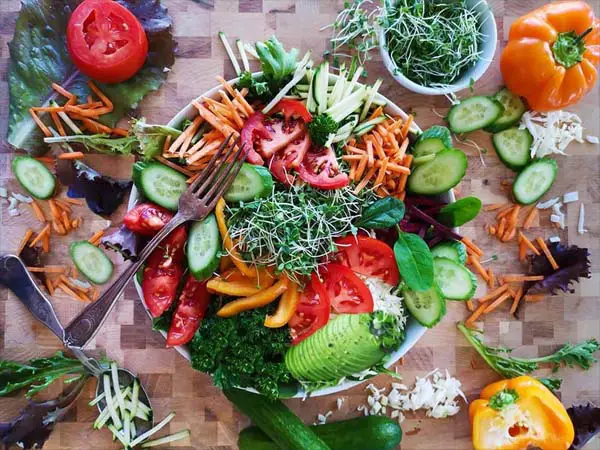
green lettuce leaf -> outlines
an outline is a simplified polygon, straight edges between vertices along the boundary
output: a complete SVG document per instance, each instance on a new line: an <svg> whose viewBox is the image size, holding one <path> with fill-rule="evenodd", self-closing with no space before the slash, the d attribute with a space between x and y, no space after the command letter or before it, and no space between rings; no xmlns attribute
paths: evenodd
<svg viewBox="0 0 600 450"><path fill-rule="evenodd" d="M47 149L43 137L28 112L29 108L41 105L57 97L51 88L52 81L57 83L84 99L89 93L86 77L79 73L71 62L66 46L66 28L69 17L81 0L23 0L21 10L17 19L14 37L9 46L11 61L8 72L9 92L10 96L8 134L7 139L12 146L23 149L35 154L43 154ZM159 0L118 0L121 4L130 9L143 25L149 41L149 52L146 63L136 75L123 83L108 85L98 83L99 88L114 102L114 111L101 119L105 124L112 126L139 103L149 92L159 89L165 80L170 66L174 63L175 43L172 32L172 20Z"/></svg>

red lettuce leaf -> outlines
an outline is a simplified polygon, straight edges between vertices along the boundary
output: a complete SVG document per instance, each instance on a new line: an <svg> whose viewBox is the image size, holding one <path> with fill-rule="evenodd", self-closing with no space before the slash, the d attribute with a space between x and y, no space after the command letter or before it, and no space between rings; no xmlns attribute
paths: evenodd
<svg viewBox="0 0 600 450"><path fill-rule="evenodd" d="M600 408L588 403L587 405L573 406L567 409L567 410L575 429L575 437L570 449L573 450L578 450L583 449L590 440L600 432Z"/></svg>
<svg viewBox="0 0 600 450"><path fill-rule="evenodd" d="M138 258L138 252L140 248L140 236L133 232L123 225L121 225L118 230L102 238L101 243L105 248L118 252L126 260L136 261Z"/></svg>

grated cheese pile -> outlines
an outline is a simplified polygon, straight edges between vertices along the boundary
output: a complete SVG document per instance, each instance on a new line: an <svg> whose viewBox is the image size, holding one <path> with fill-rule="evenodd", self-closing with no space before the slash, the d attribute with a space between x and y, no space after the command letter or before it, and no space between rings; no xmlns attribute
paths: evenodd
<svg viewBox="0 0 600 450"><path fill-rule="evenodd" d="M403 304L403 298L392 292L396 288L375 277L362 277L362 278L372 295L374 303L374 311L383 311L389 314L397 316L401 319L401 324L403 328L406 322L406 315Z"/></svg>
<svg viewBox="0 0 600 450"><path fill-rule="evenodd" d="M578 191L563 193L562 202L560 197L556 197L543 202L540 202L535 206L539 209L552 209L552 213L550 217L550 221L558 225L563 231L566 227L566 214L562 211L562 207L566 204L579 201L580 203L577 230L578 234L582 235L588 231L585 228L585 211L584 204L580 201ZM557 236L553 241L551 237L551 242L559 242L561 239L556 240Z"/></svg>
<svg viewBox="0 0 600 450"><path fill-rule="evenodd" d="M389 412L391 418L398 418L401 423L404 419L404 412L424 409L427 416L435 418L444 418L457 414L460 409L457 398L462 397L466 403L466 398L460 388L461 384L459 380L450 376L446 369L445 377L437 368L422 378L417 377L414 387L410 390L404 384L392 383L390 392L386 395L386 388L376 388L373 384L369 384L366 389L370 391L366 404L358 407L358 411L362 412L365 416L372 415L385 415Z"/></svg>
<svg viewBox="0 0 600 450"><path fill-rule="evenodd" d="M520 128L529 130L533 138L533 143L531 147L531 158L540 158L555 153L565 155L565 150L572 141L584 143L582 121L576 114L565 111L554 111L546 113L542 113L533 111L526 111L521 120Z"/></svg>
<svg viewBox="0 0 600 450"><path fill-rule="evenodd" d="M2 187L0 189L0 197L5 199L9 202L8 209L8 214L12 217L19 216L20 212L18 206L20 203L24 203L29 204L33 202L33 198L18 193L12 192L9 194L6 188Z"/></svg>

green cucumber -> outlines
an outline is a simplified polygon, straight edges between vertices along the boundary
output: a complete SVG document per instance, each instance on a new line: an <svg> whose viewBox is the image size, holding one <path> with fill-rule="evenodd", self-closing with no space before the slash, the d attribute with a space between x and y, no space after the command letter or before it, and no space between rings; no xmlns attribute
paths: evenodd
<svg viewBox="0 0 600 450"><path fill-rule="evenodd" d="M423 156L415 157L412 162L412 166L418 166L420 165L431 161L434 160L436 155L433 153L428 154Z"/></svg>
<svg viewBox="0 0 600 450"><path fill-rule="evenodd" d="M518 123L527 109L520 97L510 92L508 89L504 88L494 95L494 99L501 103L504 108L504 112L491 124L484 128L485 130L492 133L496 133L509 128Z"/></svg>
<svg viewBox="0 0 600 450"><path fill-rule="evenodd" d="M521 204L526 205L532 204L536 202L545 195L551 187L557 175L558 170L558 166L555 160L548 158L542 158L533 162L524 168L517 176L513 184L513 195L516 201Z"/></svg>
<svg viewBox="0 0 600 450"><path fill-rule="evenodd" d="M451 259L443 257L434 258L434 279L442 294L446 298L450 300L468 300L472 298L475 293L477 286L477 280L474 274L460 263Z"/></svg>
<svg viewBox="0 0 600 450"><path fill-rule="evenodd" d="M450 132L447 128L443 126L435 125L421 133L415 143L413 150L414 157L417 158L437 153L443 149L452 147L452 140Z"/></svg>
<svg viewBox="0 0 600 450"><path fill-rule="evenodd" d="M431 252L435 259L437 257L442 257L447 258L464 265L467 259L467 255L466 246L461 242L454 240L447 240L449 241L444 241L432 248Z"/></svg>
<svg viewBox="0 0 600 450"><path fill-rule="evenodd" d="M95 284L104 284L111 278L113 271L113 264L103 251L87 241L79 241L70 244L70 253L73 261L79 272L85 276L89 281Z"/></svg>
<svg viewBox="0 0 600 450"><path fill-rule="evenodd" d="M273 401L264 396L233 388L222 390L225 395L240 411L248 416L279 448L289 450L330 450L329 446L308 427L291 411L280 401Z"/></svg>
<svg viewBox="0 0 600 450"><path fill-rule="evenodd" d="M150 201L168 209L173 211L177 210L180 196L187 190L187 177L179 172L165 165L155 162L136 162L133 167L133 173L132 178L137 189Z"/></svg>
<svg viewBox="0 0 600 450"><path fill-rule="evenodd" d="M401 294L404 300L404 303L411 314L421 325L430 328L437 324L443 318L446 313L446 301L437 287L435 286L425 291L414 291L405 286L401 289Z"/></svg>
<svg viewBox="0 0 600 450"><path fill-rule="evenodd" d="M521 129L514 127L495 133L492 137L492 141L497 154L502 163L511 170L518 172L520 171L531 162L531 146L533 142L533 137L527 129Z"/></svg>
<svg viewBox="0 0 600 450"><path fill-rule="evenodd" d="M273 179L271 174L267 168L260 166L244 163L235 179L225 194L224 199L228 202L235 202L248 201L260 198L265 197L271 194L273 186Z"/></svg>
<svg viewBox="0 0 600 450"><path fill-rule="evenodd" d="M437 155L434 160L420 165L415 168L409 177L408 182L408 189L411 193L426 195L436 195L444 193L458 184L464 176L468 165L467 158L461 150L451 148L440 151Z"/></svg>
<svg viewBox="0 0 600 450"><path fill-rule="evenodd" d="M221 249L221 239L215 215L211 214L201 221L197 221L191 226L186 246L186 252L189 270L194 277L200 280L209 278L218 267L220 258L219 254Z"/></svg>
<svg viewBox="0 0 600 450"><path fill-rule="evenodd" d="M331 450L392 450L398 447L402 439L402 431L397 421L383 416L368 416L320 425L314 425L309 428L327 444ZM247 427L239 433L238 445L240 450L277 450L281 449L268 436L257 427Z"/></svg>
<svg viewBox="0 0 600 450"><path fill-rule="evenodd" d="M357 137L362 135L372 130L378 124L388 119L386 115L382 115L377 117L370 120L365 121L357 125L351 133Z"/></svg>
<svg viewBox="0 0 600 450"><path fill-rule="evenodd" d="M503 114L504 108L501 103L491 97L483 96L474 96L461 101L461 102L450 109L447 118L451 132L459 134L466 133L481 129L491 124Z"/></svg>
<svg viewBox="0 0 600 450"><path fill-rule="evenodd" d="M315 102L317 106L317 113L321 114L327 109L328 91L329 65L327 61L323 61L318 68L313 78L313 89L312 94Z"/></svg>
<svg viewBox="0 0 600 450"><path fill-rule="evenodd" d="M45 165L31 156L20 155L14 158L12 162L12 170L17 180L24 189L34 197L41 200L50 198L54 193L56 185L55 177Z"/></svg>

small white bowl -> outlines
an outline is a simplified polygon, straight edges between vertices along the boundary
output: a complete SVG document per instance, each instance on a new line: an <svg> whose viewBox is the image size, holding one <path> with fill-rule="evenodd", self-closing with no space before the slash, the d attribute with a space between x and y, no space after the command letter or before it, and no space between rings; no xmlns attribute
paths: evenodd
<svg viewBox="0 0 600 450"><path fill-rule="evenodd" d="M492 9L485 1L479 0L467 0L466 5L478 12L482 26L481 30L483 35L482 41L480 44L482 51L480 59L459 78L453 83L444 87L427 87L414 82L403 75L400 71L396 71L396 66L390 57L386 47L386 38L383 30L380 31L379 42L380 50L383 60L385 66L395 80L403 86L408 89L419 94L430 95L442 95L458 91L469 87L472 80L476 81L483 76L493 60L497 44L497 33L496 24Z"/></svg>

